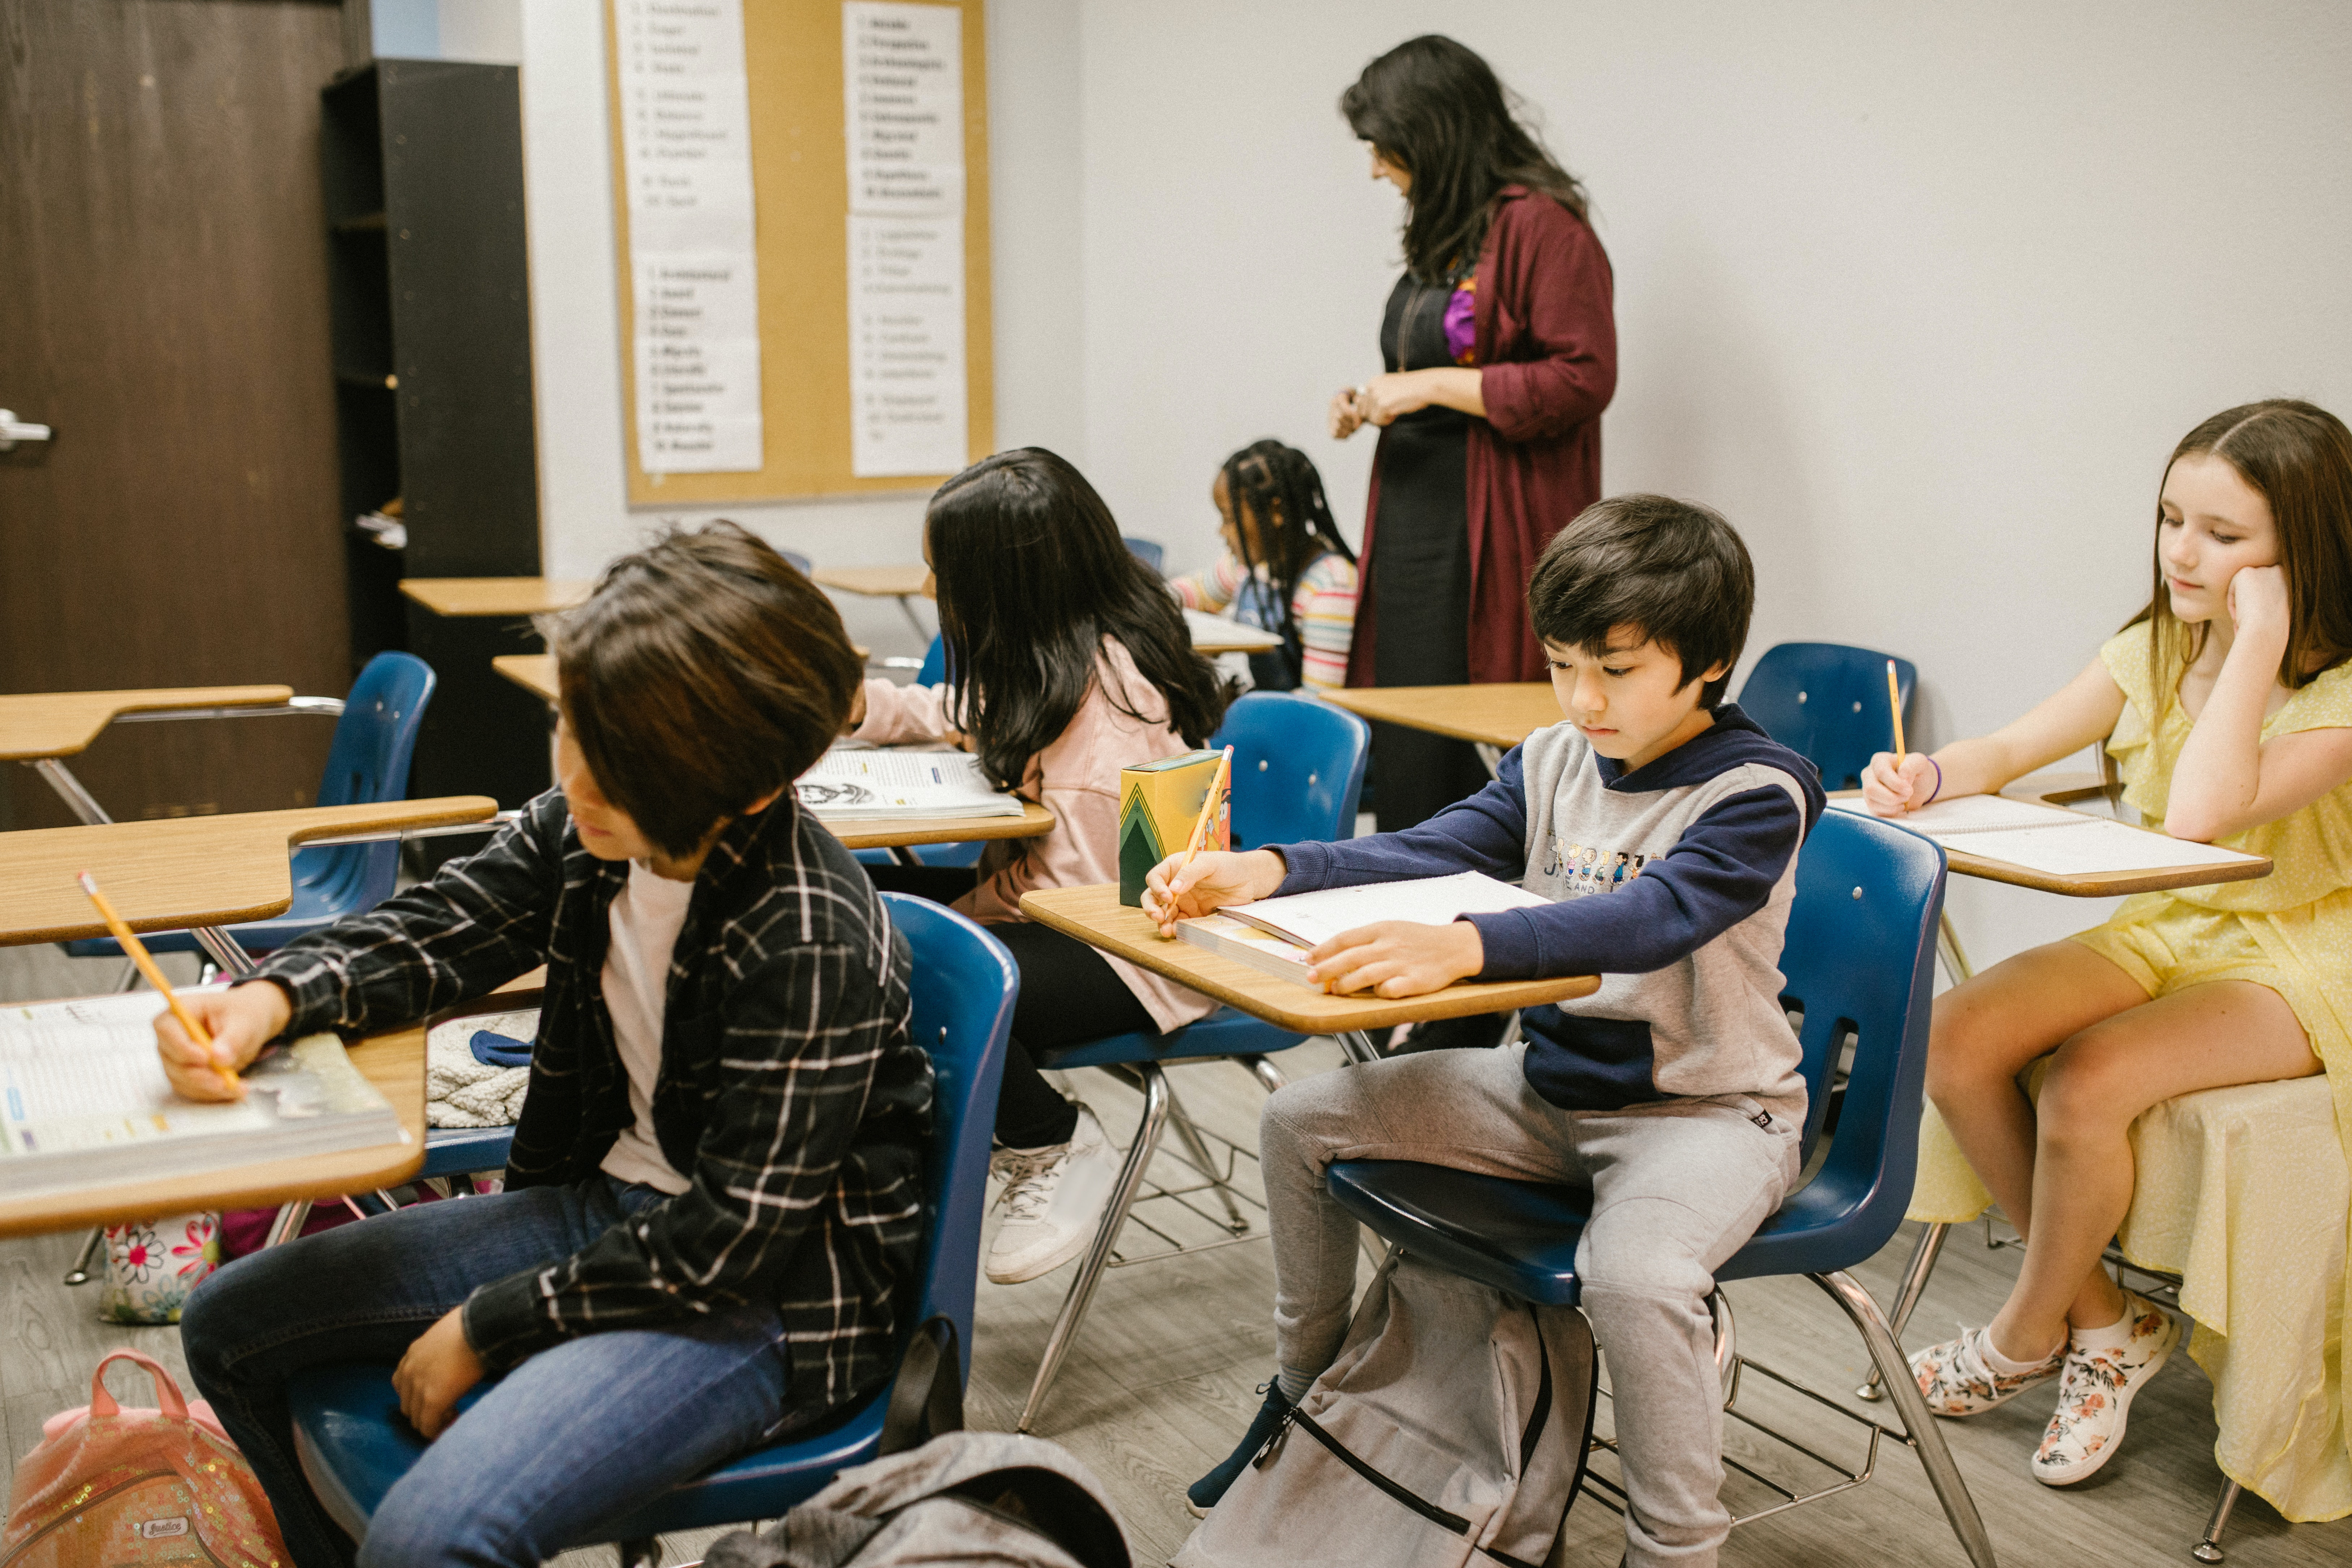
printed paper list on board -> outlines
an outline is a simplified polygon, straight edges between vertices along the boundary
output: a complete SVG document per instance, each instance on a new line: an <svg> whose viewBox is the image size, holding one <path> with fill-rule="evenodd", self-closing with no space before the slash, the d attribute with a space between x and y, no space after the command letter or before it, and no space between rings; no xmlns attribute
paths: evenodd
<svg viewBox="0 0 2352 1568"><path fill-rule="evenodd" d="M764 467L754 205L741 0L616 0L614 12L628 219L639 468L646 472L750 471Z"/></svg>
<svg viewBox="0 0 2352 1568"><path fill-rule="evenodd" d="M850 209L847 220L853 474L859 478L951 474L968 462L961 14L955 6L883 0L846 0L843 6L844 71Z"/></svg>

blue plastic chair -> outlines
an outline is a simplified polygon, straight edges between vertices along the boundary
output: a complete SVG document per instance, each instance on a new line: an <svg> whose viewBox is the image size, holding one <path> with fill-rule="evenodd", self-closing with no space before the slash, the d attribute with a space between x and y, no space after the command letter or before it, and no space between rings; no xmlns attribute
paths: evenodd
<svg viewBox="0 0 2352 1568"><path fill-rule="evenodd" d="M1234 702L1211 745L1234 747L1231 809L1232 840L1236 847L1353 837L1370 740L1369 727L1358 717L1316 698L1296 693L1252 692ZM1088 1307L1174 1106L1160 1063L1224 1058L1238 1059L1271 1091L1284 1081L1266 1056L1301 1044L1305 1039L1229 1007L1222 1007L1203 1019L1166 1034L1133 1032L1055 1048L1032 1048L1040 1068L1105 1068L1126 1079L1144 1095L1143 1117L1097 1231L1054 1326L1017 1427L1030 1432ZM1192 1164L1217 1187L1233 1230L1241 1233L1247 1225L1216 1174L1211 1154L1181 1111L1173 1120Z"/></svg>
<svg viewBox="0 0 2352 1568"><path fill-rule="evenodd" d="M1845 1271L1874 1256L1896 1231L1913 1187L1934 974L1936 927L1945 889L1944 854L1928 839L1874 820L1826 812L1800 853L1796 895L1781 958L1786 1005L1801 1016L1802 1068L1811 1100L1804 1146L1811 1155L1832 1070L1849 1040L1853 1048L1843 1113L1822 1165L1717 1273L1717 1280L1802 1273L1835 1299L1856 1327L1890 1388L1907 1433L1970 1561L1989 1567L1994 1558L1981 1522L1880 1309ZM1407 1162L1336 1162L1327 1176L1333 1197L1377 1234L1431 1264L1538 1304L1574 1306L1581 1292L1574 1261L1591 1196L1584 1188L1497 1178ZM1727 1363L1728 1311L1718 1306L1718 1350Z"/></svg>
<svg viewBox="0 0 2352 1568"><path fill-rule="evenodd" d="M1160 542L1131 536L1122 536L1122 542L1130 553L1151 568L1154 573L1164 575L1164 547Z"/></svg>
<svg viewBox="0 0 2352 1568"><path fill-rule="evenodd" d="M315 803L322 806L404 799L416 737L436 684L435 673L424 661L405 653L386 651L373 658L354 683L335 729ZM394 892L401 845L391 841L299 849L291 857L293 904L281 915L225 929L248 952L269 952L348 915L369 910ZM120 944L109 936L63 943L67 954L76 957L121 957ZM191 933L176 931L142 937L145 945L153 952L199 952Z"/></svg>
<svg viewBox="0 0 2352 1568"><path fill-rule="evenodd" d="M880 895L912 950L912 1035L929 1054L935 1076L934 1126L926 1173L930 1215L911 1327L941 1317L953 1325L961 1376L968 1375L972 1315L992 1129L1019 976L1008 952L979 926L943 907L906 895ZM315 1369L294 1379L289 1390L298 1458L322 1507L356 1542L388 1490L420 1458L425 1446L400 1416L387 1366L346 1365ZM624 1542L624 1563L657 1561L631 1554L658 1533L780 1516L826 1484L839 1469L876 1458L887 1400L887 1390L872 1395L823 1430L771 1444L646 1502L603 1532L603 1539Z"/></svg>
<svg viewBox="0 0 2352 1568"><path fill-rule="evenodd" d="M1767 650L1751 671L1738 698L1738 706L1774 739L1816 763L1825 789L1856 788L1873 753L1894 749L1893 724L1886 696L1885 666L1891 656L1870 649L1828 643L1783 643ZM1910 661L1895 658L1900 698L1908 728L1916 670Z"/></svg>

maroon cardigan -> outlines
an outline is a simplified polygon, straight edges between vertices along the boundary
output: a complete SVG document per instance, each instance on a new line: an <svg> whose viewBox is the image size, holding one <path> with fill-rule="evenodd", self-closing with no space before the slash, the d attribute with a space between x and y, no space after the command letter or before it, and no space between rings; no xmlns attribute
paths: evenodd
<svg viewBox="0 0 2352 1568"><path fill-rule="evenodd" d="M1549 538L1601 495L1601 416L1613 395L1617 373L1612 271L1604 249L1589 226L1555 201L1512 184L1500 193L1475 270L1475 348L1487 417L1470 421L1467 440L1467 510L1471 574L1468 669L1473 683L1545 679L1545 658L1528 620L1524 594L1533 565ZM1375 526L1381 459L1376 449L1361 552L1369 569L1360 588L1347 685L1373 685Z"/></svg>

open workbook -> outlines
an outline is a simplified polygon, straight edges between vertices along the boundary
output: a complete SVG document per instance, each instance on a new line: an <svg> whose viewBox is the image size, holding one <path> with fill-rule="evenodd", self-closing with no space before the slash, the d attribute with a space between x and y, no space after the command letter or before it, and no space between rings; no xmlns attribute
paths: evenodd
<svg viewBox="0 0 2352 1568"><path fill-rule="evenodd" d="M1286 979L1307 984L1310 950L1343 931L1382 921L1397 921L1443 926L1464 915L1546 905L1550 900L1478 872L1464 872L1453 876L1370 883L1274 898L1223 909L1212 915L1178 921L1181 939Z"/></svg>
<svg viewBox="0 0 2352 1568"><path fill-rule="evenodd" d="M900 817L967 816L1018 816L1024 814L1022 799L992 789L977 758L959 751L857 749L840 747L831 750L797 780L796 788L801 805L823 822L887 821Z"/></svg>
<svg viewBox="0 0 2352 1568"><path fill-rule="evenodd" d="M246 1072L247 1097L236 1103L197 1103L173 1090L158 1058L152 1024L165 1003L150 992L0 1008L0 1197L33 1197L90 1187L193 1175L226 1168L410 1142L395 1110L355 1067L334 1035L314 1035L268 1053Z"/></svg>
<svg viewBox="0 0 2352 1568"><path fill-rule="evenodd" d="M1891 821L1932 839L1949 850L1997 860L2054 876L2105 875L2259 861L2260 857L2142 829L2116 820L2002 796L1979 795L1940 801ZM1861 816L1872 815L1859 795L1832 799L1832 807Z"/></svg>

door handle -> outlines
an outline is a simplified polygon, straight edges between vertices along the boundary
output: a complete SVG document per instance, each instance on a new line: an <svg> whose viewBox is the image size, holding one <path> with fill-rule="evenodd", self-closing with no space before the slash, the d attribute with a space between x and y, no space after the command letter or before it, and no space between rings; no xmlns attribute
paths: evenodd
<svg viewBox="0 0 2352 1568"><path fill-rule="evenodd" d="M13 451L19 441L47 441L52 439L53 432L50 426L20 421L13 411L0 407L0 454Z"/></svg>

